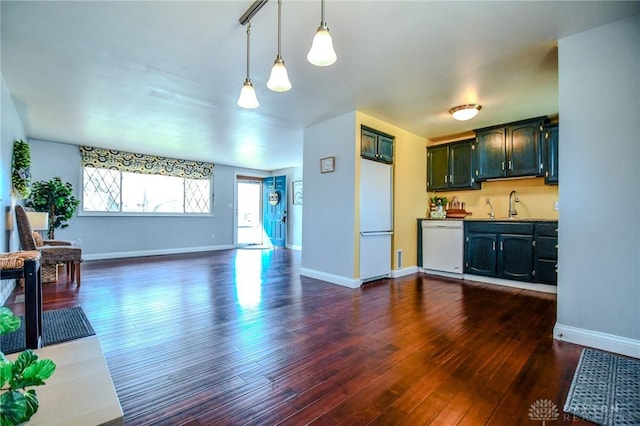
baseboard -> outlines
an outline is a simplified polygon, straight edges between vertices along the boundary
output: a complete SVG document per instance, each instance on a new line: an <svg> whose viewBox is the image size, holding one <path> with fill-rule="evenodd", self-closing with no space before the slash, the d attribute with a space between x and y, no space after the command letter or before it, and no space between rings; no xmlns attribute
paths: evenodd
<svg viewBox="0 0 640 426"><path fill-rule="evenodd" d="M430 269L420 268L420 271L427 274L432 275L445 277L450 278L458 279L462 279L464 278L463 274L457 273L453 273L442 271L432 270Z"/></svg>
<svg viewBox="0 0 640 426"><path fill-rule="evenodd" d="M152 256L178 254L201 252L231 249L236 248L232 245L220 245L216 246L206 246L182 248L175 248L152 250L133 251L90 254L83 254L83 260L101 260L123 258Z"/></svg>
<svg viewBox="0 0 640 426"><path fill-rule="evenodd" d="M418 267L414 265L415 266L406 267L391 271L391 277L394 278L398 278L404 276L410 275L418 272Z"/></svg>
<svg viewBox="0 0 640 426"><path fill-rule="evenodd" d="M640 358L640 340L626 338L619 336L570 326L557 323L554 327L553 336L555 339L581 345L616 353L637 358Z"/></svg>
<svg viewBox="0 0 640 426"><path fill-rule="evenodd" d="M359 288L361 285L361 281L357 279L351 278L346 277L306 268L300 268L300 275L320 280L350 288Z"/></svg>
<svg viewBox="0 0 640 426"><path fill-rule="evenodd" d="M464 274L462 278L466 281L473 281L517 288L548 293L557 294L557 287L552 285L533 283L511 280L468 274Z"/></svg>

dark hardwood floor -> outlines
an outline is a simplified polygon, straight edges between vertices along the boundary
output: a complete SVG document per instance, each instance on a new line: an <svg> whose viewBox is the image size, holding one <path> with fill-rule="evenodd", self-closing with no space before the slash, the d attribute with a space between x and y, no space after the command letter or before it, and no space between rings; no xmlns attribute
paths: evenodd
<svg viewBox="0 0 640 426"><path fill-rule="evenodd" d="M556 308L556 295L434 277L418 274L394 280L382 280L354 290L299 276L300 251L254 249L83 263L81 288L66 284L64 274L57 285L47 284L44 290L44 310L81 305L99 337L128 425L160 424L165 425L313 424L384 425L520 425L542 424L529 418L529 407L538 400L550 400L558 406L559 419L546 424L590 424L561 412L582 347L552 340ZM24 305L13 303L14 294L7 305L20 315Z"/></svg>

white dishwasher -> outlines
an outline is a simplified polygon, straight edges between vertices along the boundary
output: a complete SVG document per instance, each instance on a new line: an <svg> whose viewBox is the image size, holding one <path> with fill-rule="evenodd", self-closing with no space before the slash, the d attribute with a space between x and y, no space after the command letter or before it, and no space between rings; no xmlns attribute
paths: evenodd
<svg viewBox="0 0 640 426"><path fill-rule="evenodd" d="M423 268L429 271L436 271L462 275L463 271L464 245L463 241L464 237L462 220L425 220L422 222Z"/></svg>

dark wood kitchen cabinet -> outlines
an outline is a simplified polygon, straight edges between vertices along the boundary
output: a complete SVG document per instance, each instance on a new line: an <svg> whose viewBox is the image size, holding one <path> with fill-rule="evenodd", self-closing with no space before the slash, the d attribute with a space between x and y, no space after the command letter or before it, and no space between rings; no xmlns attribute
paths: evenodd
<svg viewBox="0 0 640 426"><path fill-rule="evenodd" d="M536 282L553 285L557 285L558 249L558 222L552 221L553 222L535 223L534 250L534 278Z"/></svg>
<svg viewBox="0 0 640 426"><path fill-rule="evenodd" d="M464 227L465 239L465 273L513 280L556 285L557 281L557 239L558 221L508 221L465 221Z"/></svg>
<svg viewBox="0 0 640 426"><path fill-rule="evenodd" d="M393 159L394 137L392 136L364 126L361 126L361 156L364 158L389 164L393 164Z"/></svg>
<svg viewBox="0 0 640 426"><path fill-rule="evenodd" d="M427 191L437 191L465 189L480 189L480 182L477 182L474 176L475 164L475 139L468 140L430 147L427 148Z"/></svg>
<svg viewBox="0 0 640 426"><path fill-rule="evenodd" d="M522 281L532 281L533 267L533 244L534 224L529 222L471 222L465 222L465 273Z"/></svg>
<svg viewBox="0 0 640 426"><path fill-rule="evenodd" d="M546 127L544 144L545 152L545 162L546 166L545 175L545 184L550 185L556 185L559 183L558 174L559 169L558 164L559 140L559 128L557 123Z"/></svg>
<svg viewBox="0 0 640 426"><path fill-rule="evenodd" d="M475 130L476 138L477 166L475 176L477 180L511 177L542 176L543 172L542 153L542 138L546 116L482 129Z"/></svg>

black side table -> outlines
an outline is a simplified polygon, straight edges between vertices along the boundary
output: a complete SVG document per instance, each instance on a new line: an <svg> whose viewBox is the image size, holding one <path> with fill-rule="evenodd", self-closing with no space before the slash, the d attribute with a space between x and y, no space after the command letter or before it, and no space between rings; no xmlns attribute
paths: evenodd
<svg viewBox="0 0 640 426"><path fill-rule="evenodd" d="M23 251L25 252L4 253L0 255L0 260L2 267L0 270L0 279L24 279L25 303L25 341L27 349L37 349L42 347L42 285L41 276L40 253L37 251Z"/></svg>

